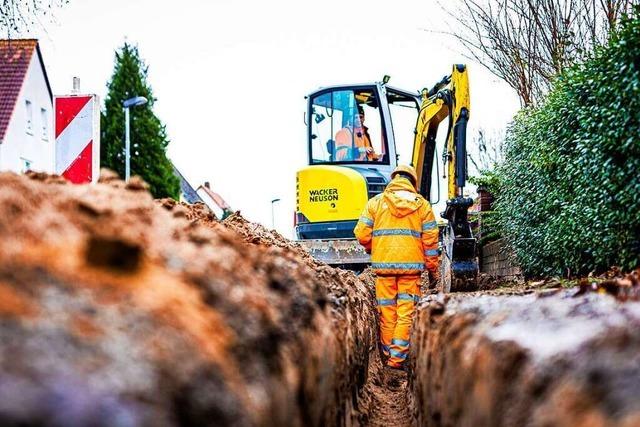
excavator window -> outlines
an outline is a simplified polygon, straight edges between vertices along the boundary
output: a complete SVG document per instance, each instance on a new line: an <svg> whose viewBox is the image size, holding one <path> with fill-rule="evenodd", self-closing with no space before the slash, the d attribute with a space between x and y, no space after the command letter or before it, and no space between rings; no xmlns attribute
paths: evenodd
<svg viewBox="0 0 640 427"><path fill-rule="evenodd" d="M310 105L311 109L310 134L310 164L374 163L378 164L383 163L388 164L386 141L384 137L384 128L375 89L371 87L363 88L337 88L324 91L312 97Z"/></svg>
<svg viewBox="0 0 640 427"><path fill-rule="evenodd" d="M407 164L411 164L413 152L412 154L416 123L419 112L419 103L416 97L387 88L387 100L391 117L392 129L396 146L396 152L400 163Z"/></svg>

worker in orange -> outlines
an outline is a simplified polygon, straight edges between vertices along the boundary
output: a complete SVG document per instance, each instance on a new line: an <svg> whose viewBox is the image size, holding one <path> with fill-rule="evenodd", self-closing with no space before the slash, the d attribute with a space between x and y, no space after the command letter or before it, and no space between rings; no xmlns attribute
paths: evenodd
<svg viewBox="0 0 640 427"><path fill-rule="evenodd" d="M348 124L337 133L335 138L336 156L336 161L347 161L351 160L360 161L374 161L380 158L374 151L368 129L364 124L365 115L362 107L358 105L358 115L353 118L352 123Z"/></svg>
<svg viewBox="0 0 640 427"><path fill-rule="evenodd" d="M380 317L380 343L383 355L388 358L387 366L401 370L408 355L411 326L416 306L421 294L420 287L420 276L425 267L428 271L430 280L438 281L439 275L438 227L430 203L416 192L417 175L412 166L400 165L391 173L391 180L384 192L370 199L355 228L354 232L359 242L371 256L373 269L376 274L376 295Z"/></svg>

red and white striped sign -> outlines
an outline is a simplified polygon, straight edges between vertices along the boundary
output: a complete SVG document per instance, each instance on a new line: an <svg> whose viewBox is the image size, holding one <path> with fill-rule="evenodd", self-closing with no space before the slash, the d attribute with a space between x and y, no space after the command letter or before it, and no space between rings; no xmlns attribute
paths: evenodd
<svg viewBox="0 0 640 427"><path fill-rule="evenodd" d="M96 182L99 176L100 129L99 102L97 95L71 95L54 97L56 150L55 165L55 173L63 176L73 183L83 183Z"/></svg>

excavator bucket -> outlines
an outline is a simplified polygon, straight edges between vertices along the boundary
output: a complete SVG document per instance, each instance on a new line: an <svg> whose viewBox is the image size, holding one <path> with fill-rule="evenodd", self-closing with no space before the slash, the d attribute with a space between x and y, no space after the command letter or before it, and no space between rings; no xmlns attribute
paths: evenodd
<svg viewBox="0 0 640 427"><path fill-rule="evenodd" d="M441 271L441 287L443 292L456 292L473 291L478 289L478 275L479 267L477 255L477 243L467 219L467 211L472 203L472 199L462 198L457 198L447 202L447 209L444 214L449 220L448 224L441 232L441 239L443 250L440 267Z"/></svg>
<svg viewBox="0 0 640 427"><path fill-rule="evenodd" d="M476 240L473 238L454 238L443 240L444 246L441 262L442 291L447 293L450 292L457 292L474 291L478 289L478 262L476 257L469 254L475 253Z"/></svg>

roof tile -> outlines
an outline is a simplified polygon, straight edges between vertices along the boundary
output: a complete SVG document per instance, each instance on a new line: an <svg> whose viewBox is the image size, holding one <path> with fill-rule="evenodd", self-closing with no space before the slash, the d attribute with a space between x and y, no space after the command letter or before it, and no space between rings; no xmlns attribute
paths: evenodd
<svg viewBox="0 0 640 427"><path fill-rule="evenodd" d="M3 140L17 100L28 70L29 65L38 43L36 39L14 39L12 40L0 40L0 143Z"/></svg>

